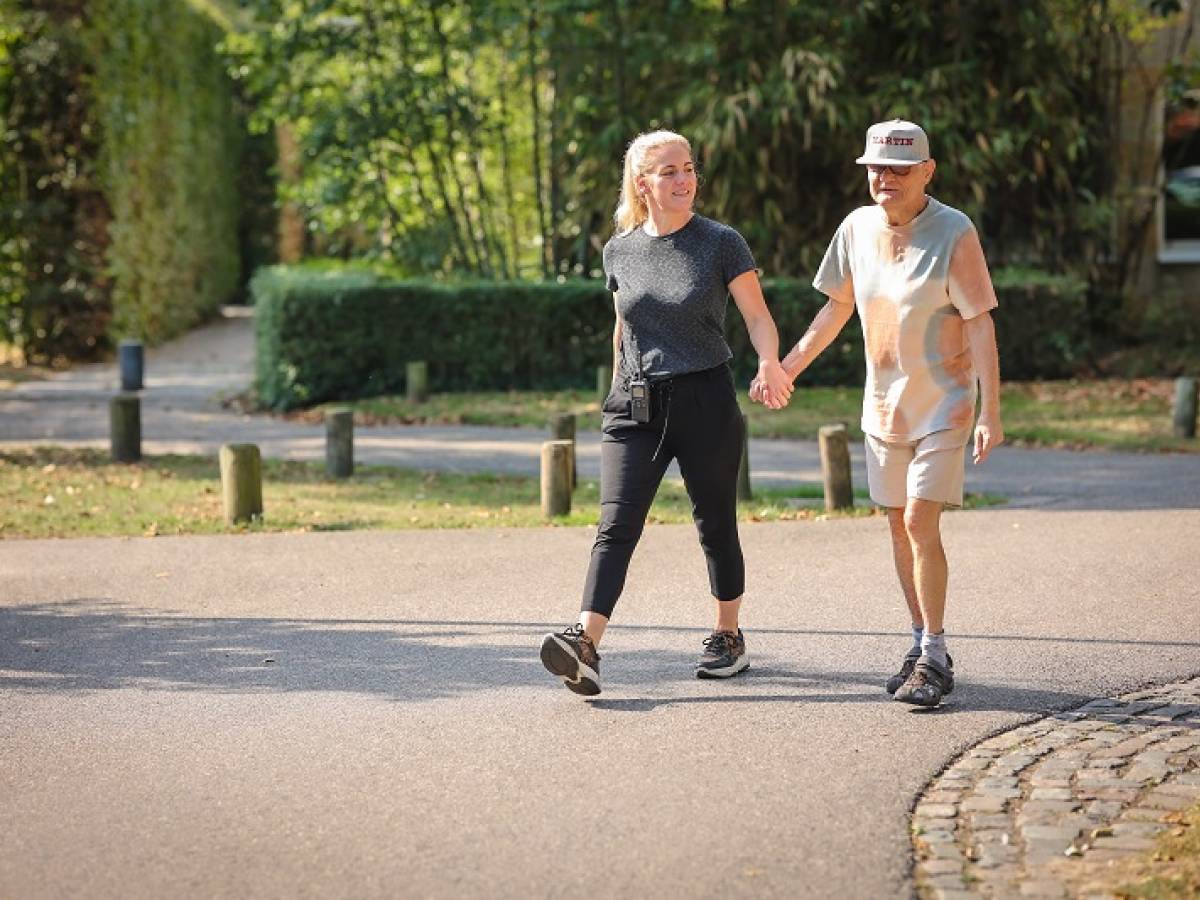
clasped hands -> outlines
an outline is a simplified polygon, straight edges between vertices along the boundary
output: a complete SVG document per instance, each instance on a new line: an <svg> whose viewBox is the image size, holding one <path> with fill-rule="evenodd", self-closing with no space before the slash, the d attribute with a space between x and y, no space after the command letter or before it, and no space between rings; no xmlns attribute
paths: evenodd
<svg viewBox="0 0 1200 900"><path fill-rule="evenodd" d="M787 405L794 390L793 382L778 360L761 360L758 373L751 383L748 395L752 401L759 402L774 410L782 409Z"/></svg>

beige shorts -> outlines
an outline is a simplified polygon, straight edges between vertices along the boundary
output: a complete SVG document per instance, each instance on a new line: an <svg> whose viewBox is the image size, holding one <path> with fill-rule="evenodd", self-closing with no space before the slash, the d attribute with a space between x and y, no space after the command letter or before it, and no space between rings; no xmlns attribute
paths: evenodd
<svg viewBox="0 0 1200 900"><path fill-rule="evenodd" d="M867 472L870 497L876 505L892 508L904 508L909 498L918 498L958 506L962 506L965 472L965 449L974 428L937 431L914 442L887 442L868 434L865 438Z"/></svg>

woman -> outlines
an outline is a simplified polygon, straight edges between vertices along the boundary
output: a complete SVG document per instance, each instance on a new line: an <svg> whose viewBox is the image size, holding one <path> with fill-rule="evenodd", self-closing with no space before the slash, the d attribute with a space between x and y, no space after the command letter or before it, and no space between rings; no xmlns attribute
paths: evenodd
<svg viewBox="0 0 1200 900"><path fill-rule="evenodd" d="M541 660L576 693L592 696L600 692L598 646L624 584L630 560L658 486L672 458L677 459L689 494L716 604L716 623L695 670L698 677L731 677L749 665L737 620L744 588L744 565L736 523L736 486L744 429L728 363L732 354L722 334L728 296L732 294L760 359L758 379L765 387L764 400L772 409L785 406L793 385L778 361L778 332L764 301L750 250L736 230L694 213L697 177L689 141L675 133L659 131L638 136L627 149L615 233L603 250L604 269L615 304L613 387L603 406L601 457L601 519L592 553L578 623L542 639Z"/></svg>

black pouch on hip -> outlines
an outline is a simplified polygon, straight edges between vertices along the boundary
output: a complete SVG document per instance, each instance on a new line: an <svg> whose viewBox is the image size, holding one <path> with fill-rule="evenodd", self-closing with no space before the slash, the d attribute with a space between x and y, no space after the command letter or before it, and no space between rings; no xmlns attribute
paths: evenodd
<svg viewBox="0 0 1200 900"><path fill-rule="evenodd" d="M641 377L632 379L629 383L630 403L630 415L633 421L640 423L648 423L653 419L652 394L648 382Z"/></svg>
<svg viewBox="0 0 1200 900"><path fill-rule="evenodd" d="M632 375L628 383L630 398L630 417L635 423L643 424L651 422L654 416L653 392L642 368L641 354L637 347L636 338L631 328L627 327L622 331L621 351L624 360L626 338L630 342L634 362L631 367Z"/></svg>

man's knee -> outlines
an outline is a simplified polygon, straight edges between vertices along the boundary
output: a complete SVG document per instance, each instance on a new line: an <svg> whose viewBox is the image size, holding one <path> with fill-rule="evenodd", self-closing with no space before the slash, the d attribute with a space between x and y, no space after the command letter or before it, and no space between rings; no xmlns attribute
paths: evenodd
<svg viewBox="0 0 1200 900"><path fill-rule="evenodd" d="M912 542L918 545L932 545L940 543L940 526L941 504L915 499L909 502L904 511L903 522L905 530Z"/></svg>

